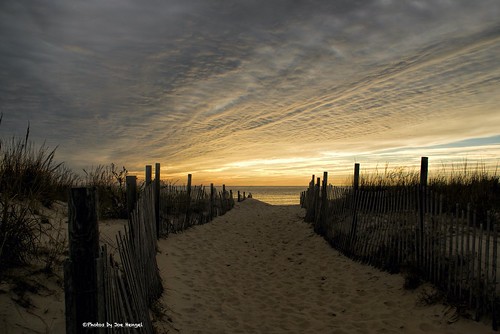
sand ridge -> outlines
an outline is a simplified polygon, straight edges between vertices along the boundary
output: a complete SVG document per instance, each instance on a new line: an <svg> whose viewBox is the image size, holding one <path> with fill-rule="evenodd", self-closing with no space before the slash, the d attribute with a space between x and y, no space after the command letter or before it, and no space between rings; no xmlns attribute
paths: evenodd
<svg viewBox="0 0 500 334"><path fill-rule="evenodd" d="M55 202L50 209L40 206L39 210L40 216L45 218L51 223L40 226L44 233L40 235L40 252L49 252L55 247L52 243L61 243L60 248L53 266L53 272L47 272L43 269L46 264L46 253L34 257L27 265L7 270L0 278L0 333L10 334L25 333L64 333L66 328L65 317L65 303L63 262L67 257L68 243L67 204L63 202ZM100 244L107 244L109 253L117 253L115 237L119 230L123 232L128 220L115 219L99 221Z"/></svg>
<svg viewBox="0 0 500 334"><path fill-rule="evenodd" d="M478 323L465 319L457 319L453 308L443 305L422 306L418 304L418 291L408 291L403 288L404 281L401 275L391 275L374 268L352 261L333 249L323 238L315 234L310 225L303 222L304 211L299 206L272 206L254 199L250 199L237 204L233 210L205 225L201 225L159 241L158 263L166 290L160 302L167 307L175 332L186 333L486 333L492 332L487 321Z"/></svg>

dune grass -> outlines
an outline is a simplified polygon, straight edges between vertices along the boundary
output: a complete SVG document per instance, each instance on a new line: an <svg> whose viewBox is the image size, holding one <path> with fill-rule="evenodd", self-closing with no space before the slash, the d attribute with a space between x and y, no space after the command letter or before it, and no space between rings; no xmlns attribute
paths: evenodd
<svg viewBox="0 0 500 334"><path fill-rule="evenodd" d="M9 140L0 139L0 186L1 192L7 195L15 195L17 200L32 199L38 200L48 208L54 200L62 200L66 198L67 189L76 183L78 178L73 172L62 163L55 162L54 158L57 147L51 150L45 143L38 147L29 140L29 125L23 139L13 137Z"/></svg>
<svg viewBox="0 0 500 334"><path fill-rule="evenodd" d="M127 169L123 166L122 169L118 169L112 162L110 165L99 165L83 171L85 174L83 181L83 186L95 187L97 190L99 205L99 218L108 218L127 219L126 177L128 173Z"/></svg>
<svg viewBox="0 0 500 334"><path fill-rule="evenodd" d="M78 177L62 163L54 162L56 148L52 149L48 148L45 143L38 147L29 140L29 124L24 138L14 137L8 140L0 138L0 273L6 268L25 264L37 253L40 239L45 230L39 213L40 205L49 207L57 200L66 200L67 192L70 187L76 184ZM0 115L0 126L2 119L2 115Z"/></svg>
<svg viewBox="0 0 500 334"><path fill-rule="evenodd" d="M498 168L488 169L483 163L479 162L472 164L466 160L465 161L448 165L444 164L437 170L429 170L428 185L429 189L439 194L443 195L443 210L453 213L457 204L462 209L467 208L467 205L471 205L472 210L476 211L479 220L486 215L487 211L500 212L500 176L498 173ZM417 168L397 167L391 168L386 164L383 170L376 168L371 172L365 172L360 174L360 190L371 191L411 187L417 187L420 183L420 172ZM352 178L346 182L352 184Z"/></svg>
<svg viewBox="0 0 500 334"><path fill-rule="evenodd" d="M99 218L127 218L126 203L126 192L125 179L128 173L125 167L117 169L114 164L107 166L101 165L84 171L84 176L80 177L62 163L56 161L55 156L57 148L50 148L44 143L38 146L30 140L30 128L28 124L26 133L22 138L14 137L7 139L0 137L0 273L9 268L29 263L30 260L43 254L47 255L47 270L51 269L65 239L59 235L53 240L53 236L49 234L49 230L53 230L52 224L40 215L41 206L49 208L57 201L67 202L69 188L76 186L97 187L100 211ZM49 249L41 243L42 236L51 240ZM0 126L2 119L3 114L0 114Z"/></svg>
<svg viewBox="0 0 500 334"><path fill-rule="evenodd" d="M486 221L486 216L488 211L500 213L500 176L497 168L489 171L483 163L477 163L472 167L466 160L461 164L443 165L441 169L430 178L429 185L432 190L443 195L443 209L452 213L457 204L460 209L465 209L469 204L472 210L476 212L478 221Z"/></svg>

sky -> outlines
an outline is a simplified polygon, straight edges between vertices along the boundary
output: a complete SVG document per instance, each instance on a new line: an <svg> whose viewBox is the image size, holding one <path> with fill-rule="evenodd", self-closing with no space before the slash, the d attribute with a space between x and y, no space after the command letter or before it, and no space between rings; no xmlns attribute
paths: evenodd
<svg viewBox="0 0 500 334"><path fill-rule="evenodd" d="M0 4L0 111L3 115L0 137L24 136L29 121L32 140L57 148L56 159L78 172L96 165L115 163L142 177L145 164L161 163L161 177L181 184L191 172L194 184L261 185L307 185L312 175L328 171L331 183L341 183L352 171L354 163L360 163L362 171L382 166L419 166L421 156L429 157L430 169L466 161L496 167L500 157L500 2L496 0L179 0L120 0L52 1L2 0Z"/></svg>

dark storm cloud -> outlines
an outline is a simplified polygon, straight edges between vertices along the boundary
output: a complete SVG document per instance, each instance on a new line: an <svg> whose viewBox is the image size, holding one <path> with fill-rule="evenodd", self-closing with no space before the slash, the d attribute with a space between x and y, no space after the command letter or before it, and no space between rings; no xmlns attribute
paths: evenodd
<svg viewBox="0 0 500 334"><path fill-rule="evenodd" d="M432 128L424 125L429 119L451 119L441 141L456 141L457 131L464 131L469 136L491 135L498 122L495 118L479 130L463 130L471 111L490 117L498 101L499 65L499 2L494 0L468 1L428 0L312 1L201 1L67 1L50 1L3 1L0 5L0 100L4 118L2 133L22 133L29 119L37 137L60 145L60 154L76 165L120 160L124 162L165 157L177 161L216 161L227 155L243 160L256 155L261 158L288 156L314 144L318 154L335 145L355 150L366 135L380 136L403 127ZM436 140L436 135L424 131L417 141ZM395 144L390 141L373 141L373 149ZM254 143L239 142L240 137L254 138Z"/></svg>

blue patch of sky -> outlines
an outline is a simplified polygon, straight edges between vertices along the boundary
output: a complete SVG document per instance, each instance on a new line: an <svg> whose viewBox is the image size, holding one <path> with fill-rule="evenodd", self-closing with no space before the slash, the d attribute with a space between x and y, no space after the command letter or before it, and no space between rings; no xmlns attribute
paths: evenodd
<svg viewBox="0 0 500 334"><path fill-rule="evenodd" d="M495 136L482 137L470 138L453 142L442 144L427 146L422 146L405 148L405 150L421 150L422 148L429 149L442 149L451 148L472 147L485 146L496 145L500 145L500 135L493 135ZM399 152L402 148L393 148L395 149L384 150L383 153L395 153Z"/></svg>

